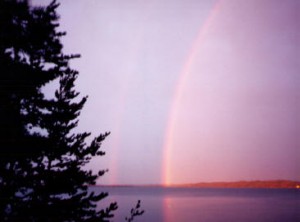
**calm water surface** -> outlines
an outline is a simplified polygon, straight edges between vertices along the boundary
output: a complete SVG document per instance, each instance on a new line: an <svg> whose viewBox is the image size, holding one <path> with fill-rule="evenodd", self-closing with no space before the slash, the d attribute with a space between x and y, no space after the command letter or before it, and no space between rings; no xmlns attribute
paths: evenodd
<svg viewBox="0 0 300 222"><path fill-rule="evenodd" d="M136 203L139 198L142 202L142 208L147 211L140 217L136 217L134 221L139 222L185 222L189 221L194 222L280 222L300 222L300 190L292 189L227 189L185 188L142 187L93 187L94 192L109 191L109 197L104 201L100 202L102 208L111 201L117 201L119 206L113 221L125 221L125 217L130 215L130 210Z"/></svg>

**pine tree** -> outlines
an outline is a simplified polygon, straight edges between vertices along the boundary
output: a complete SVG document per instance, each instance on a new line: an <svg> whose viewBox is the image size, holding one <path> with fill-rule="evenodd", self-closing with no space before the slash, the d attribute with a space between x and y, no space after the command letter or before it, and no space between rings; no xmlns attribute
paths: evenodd
<svg viewBox="0 0 300 222"><path fill-rule="evenodd" d="M74 89L74 82L78 74L76 71L67 68L64 73L60 78L59 88L55 93L55 100L48 101L48 105L47 115L44 116L42 123L47 130L48 134L47 139L47 150L42 157L36 164L37 177L32 198L35 199L34 204L39 204L39 215L36 216L43 221L105 221L113 216L112 211L118 208L116 203L112 203L107 209L98 211L96 209L97 202L106 197L106 193L95 194L88 192L88 185L95 184L97 177L103 175L106 171L99 171L97 175L83 168L90 160L94 156L104 155L103 151L99 150L101 143L110 133L101 134L97 137L88 145L84 142L90 133L75 134L70 132L77 126L78 121L77 119L83 106L86 101L86 97L82 98L79 102L73 102L75 98L79 95ZM51 215L51 218L44 218L44 215Z"/></svg>
<svg viewBox="0 0 300 222"><path fill-rule="evenodd" d="M59 76L56 64L52 68L44 69L46 63L53 64L64 63L63 59L60 59L60 51L62 47L57 38L61 33L55 32L55 14L47 13L47 15L42 11L51 10L38 8L31 10L27 1L15 1L1 0L0 3L0 108L0 196L0 221L6 221L12 213L16 214L16 206L21 206L23 202L20 194L25 188L28 180L23 179L29 177L31 170L31 159L35 158L41 154L41 149L39 145L46 139L37 133L30 133L28 129L38 126L40 120L38 102L44 99L40 90L42 86Z"/></svg>
<svg viewBox="0 0 300 222"><path fill-rule="evenodd" d="M95 138L88 146L85 142L90 133L75 134L72 130L78 125L78 117L87 97L78 100L79 93L74 90L74 82L79 74L69 67L69 61L79 55L63 55L60 37L66 34L56 30L58 25L58 16L55 11L58 5L54 0L48 7L30 7L27 1L9 0L0 0L0 7L0 97L0 149L1 153L0 170L0 221L106 221L113 216L112 212L118 208L114 202L104 210L96 210L97 202L106 197L107 193L94 194L88 191L88 184L95 184L96 179L106 172L102 170L96 174L83 168L92 157L104 155L100 148L101 143L109 133L102 134ZM58 78L59 80L59 88L55 93L55 98L46 99L41 90L44 85Z"/></svg>

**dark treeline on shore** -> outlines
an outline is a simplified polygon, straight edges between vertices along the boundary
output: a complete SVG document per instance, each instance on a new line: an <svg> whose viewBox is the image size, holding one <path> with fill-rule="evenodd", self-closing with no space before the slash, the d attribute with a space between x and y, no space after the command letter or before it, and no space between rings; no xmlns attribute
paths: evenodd
<svg viewBox="0 0 300 222"><path fill-rule="evenodd" d="M284 180L253 180L251 181L244 181L222 182L209 182L191 183L175 184L171 185L149 184L145 184L137 185L129 184L107 185L100 185L102 184L93 185L91 186L106 187L175 187L190 188L188 187L195 188L248 188L273 188L292 189L297 188L295 189L300 189L300 181Z"/></svg>
<svg viewBox="0 0 300 222"><path fill-rule="evenodd" d="M210 188L300 188L300 181L282 180L269 180L263 181L259 180L255 180L253 181L245 181L225 182L205 182L199 183L185 184L175 185L173 186L185 187L189 187Z"/></svg>

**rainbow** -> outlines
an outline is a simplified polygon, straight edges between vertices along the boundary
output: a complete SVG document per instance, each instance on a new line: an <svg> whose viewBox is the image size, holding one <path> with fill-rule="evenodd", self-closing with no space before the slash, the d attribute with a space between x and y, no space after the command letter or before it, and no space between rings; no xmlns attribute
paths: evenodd
<svg viewBox="0 0 300 222"><path fill-rule="evenodd" d="M171 166L172 154L172 149L174 145L173 143L174 139L174 133L176 118L178 116L178 112L182 98L184 87L185 86L193 64L198 51L199 51L200 47L203 43L212 24L220 8L221 2L223 0L218 0L213 6L210 12L205 21L201 27L195 40L193 43L189 53L182 69L179 76L172 102L166 129L165 134L163 149L163 157L162 178L163 184L167 186L171 184L172 180Z"/></svg>

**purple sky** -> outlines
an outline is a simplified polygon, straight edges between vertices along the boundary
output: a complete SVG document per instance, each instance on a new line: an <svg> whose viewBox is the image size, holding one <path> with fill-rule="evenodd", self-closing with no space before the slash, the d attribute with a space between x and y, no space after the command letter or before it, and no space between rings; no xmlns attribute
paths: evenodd
<svg viewBox="0 0 300 222"><path fill-rule="evenodd" d="M63 0L58 10L61 16L61 29L66 30L68 34L63 40L65 53L79 53L83 56L70 64L81 72L76 87L84 95L89 95L89 99L81 115L78 131L91 131L94 135L111 130L111 134L103 144L103 148L108 154L103 157L92 161L91 165L93 169L109 168L109 173L101 179L98 183L182 183L208 181L224 181L266 179L293 179L300 180L300 78L299 74L300 64L299 34L300 30L300 0L253 0L249 1L231 0L155 0L151 1L137 0ZM180 83L184 69L186 72L185 81ZM201 40L197 40L200 31L202 35Z"/></svg>

